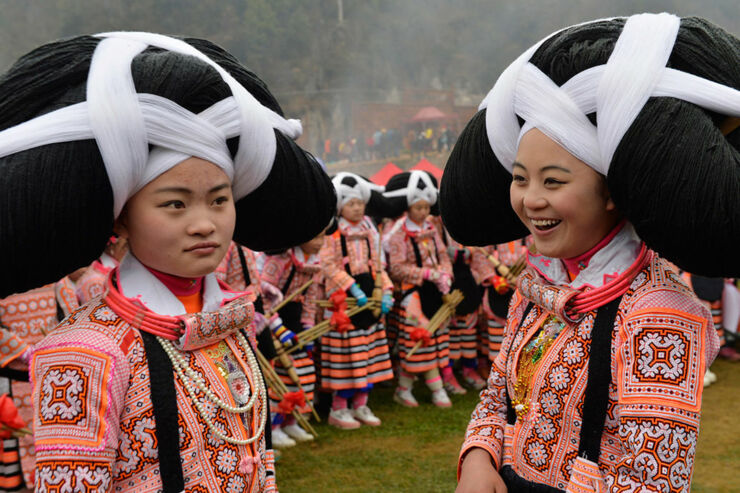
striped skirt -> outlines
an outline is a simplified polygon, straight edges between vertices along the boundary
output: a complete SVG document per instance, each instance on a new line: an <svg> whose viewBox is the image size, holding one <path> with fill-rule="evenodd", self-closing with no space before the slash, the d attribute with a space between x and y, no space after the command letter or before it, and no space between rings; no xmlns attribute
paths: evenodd
<svg viewBox="0 0 740 493"><path fill-rule="evenodd" d="M505 321L503 321L497 317L493 316L494 317L487 317L486 326L487 324L487 345L488 349L487 354L490 361L493 362L500 351L502 342L504 337Z"/></svg>
<svg viewBox="0 0 740 493"><path fill-rule="evenodd" d="M421 373L437 368L443 368L449 364L449 330L447 324L443 324L430 338L430 343L425 346L421 346L411 357L406 356L417 343L410 335L418 328L426 329L429 321L422 312L421 303L418 292L414 291L406 296L401 303L396 305L393 309L399 321L398 341L400 362L403 370L409 373Z"/></svg>
<svg viewBox="0 0 740 493"><path fill-rule="evenodd" d="M500 351L502 342L504 337L504 332L506 320L493 312L489 299L492 289L487 289L485 292L482 305L482 311L483 317L486 322L487 334L487 353L489 360L493 362Z"/></svg>
<svg viewBox="0 0 740 493"><path fill-rule="evenodd" d="M305 351L298 351L288 356L292 361L295 371L301 386L306 396L306 401L313 401L316 381L316 372L313 360ZM288 371L277 358L274 364L275 371L288 390L288 392L295 392L299 391L299 387L291 377ZM271 405L271 411L276 414L279 402L274 394L270 391ZM307 404L298 411L304 414L311 412Z"/></svg>
<svg viewBox="0 0 740 493"><path fill-rule="evenodd" d="M467 315L457 315L453 317L449 327L449 358L455 360L462 358L468 358L473 359L477 357L478 312L474 312Z"/></svg>
<svg viewBox="0 0 740 493"><path fill-rule="evenodd" d="M19 449L19 440L26 441L26 447L33 447L33 436L18 439L14 438L10 438L0 441L1 448L0 451L0 492L25 490L26 485L23 472L21 465L21 453ZM11 391L11 381L6 378L0 378L0 394L7 393L12 396L19 386L28 388L27 396L28 400L27 406L21 406L22 403L18 401L18 397L14 397L16 407L19 407L19 413L26 423L30 423L32 416L32 408L30 404L30 384L23 382L15 382ZM33 471L33 466L35 461L34 456L31 455L29 472ZM29 484L33 483L29 480Z"/></svg>
<svg viewBox="0 0 740 493"><path fill-rule="evenodd" d="M717 334L720 341L720 346L725 345L726 342L723 325L723 312L722 299L712 302L704 302L708 304L708 305Z"/></svg>
<svg viewBox="0 0 740 493"><path fill-rule="evenodd" d="M366 388L370 384L392 379L393 375L385 327L379 323L365 329L357 328L346 332L330 331L321 338L321 388L331 391Z"/></svg>

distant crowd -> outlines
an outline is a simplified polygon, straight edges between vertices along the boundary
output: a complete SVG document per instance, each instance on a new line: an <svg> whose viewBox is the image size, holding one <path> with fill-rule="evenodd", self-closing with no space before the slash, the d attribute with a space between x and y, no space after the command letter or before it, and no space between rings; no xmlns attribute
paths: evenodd
<svg viewBox="0 0 740 493"><path fill-rule="evenodd" d="M322 157L325 162L335 162L339 161L356 162L395 158L399 156L404 152L414 155L423 155L436 152L448 152L454 144L457 135L449 126L425 126L418 128L412 128L404 133L403 130L382 128L366 135L360 135L342 140L342 139L329 138L325 139Z"/></svg>

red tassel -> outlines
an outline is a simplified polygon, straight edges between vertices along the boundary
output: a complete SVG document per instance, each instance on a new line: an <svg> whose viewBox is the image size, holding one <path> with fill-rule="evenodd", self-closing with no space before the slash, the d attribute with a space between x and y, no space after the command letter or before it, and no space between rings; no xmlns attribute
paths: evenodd
<svg viewBox="0 0 740 493"><path fill-rule="evenodd" d="M4 436L7 431L8 435L8 438L13 430L18 430L25 427L25 423L22 418L18 415L18 410L11 399L7 394L3 394L0 398L0 425L2 425L2 435Z"/></svg>
<svg viewBox="0 0 740 493"><path fill-rule="evenodd" d="M431 343L431 339L429 331L423 328L416 328L411 332L410 336L411 340L417 342L422 340L422 346L427 346Z"/></svg>
<svg viewBox="0 0 740 493"><path fill-rule="evenodd" d="M342 290L336 290L330 297L330 301L332 302L333 306L328 309L333 312L329 323L336 328L334 329L339 332L345 332L353 329L354 327L349 317L346 313L347 306L346 301L346 293Z"/></svg>
<svg viewBox="0 0 740 493"><path fill-rule="evenodd" d="M287 415L292 413L296 408L301 409L306 406L306 398L305 393L301 390L294 392L286 392L278 405L278 409L281 414Z"/></svg>

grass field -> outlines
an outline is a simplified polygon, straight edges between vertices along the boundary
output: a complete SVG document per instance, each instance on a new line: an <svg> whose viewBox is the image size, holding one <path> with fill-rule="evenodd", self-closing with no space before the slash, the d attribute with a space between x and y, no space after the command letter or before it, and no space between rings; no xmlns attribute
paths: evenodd
<svg viewBox="0 0 740 493"><path fill-rule="evenodd" d="M429 392L417 383L415 394L421 405L416 409L403 408L392 401L392 388L376 388L371 396L371 406L384 423L376 429L366 427L351 431L341 431L320 422L316 427L320 436L317 441L284 450L277 467L278 485L281 493L322 492L407 492L416 493L454 492L456 459L470 414L477 401L477 393L469 391L467 395L453 397L454 406L450 409L438 409L431 404ZM691 492L704 493L740 492L738 481L740 466L740 428L737 423L740 411L740 364L717 361L712 368L718 376L718 382L705 390L703 401L703 417Z"/></svg>

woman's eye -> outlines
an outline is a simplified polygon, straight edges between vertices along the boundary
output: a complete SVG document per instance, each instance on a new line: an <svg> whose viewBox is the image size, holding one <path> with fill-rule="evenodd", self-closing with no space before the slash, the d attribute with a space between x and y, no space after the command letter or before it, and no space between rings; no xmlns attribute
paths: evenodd
<svg viewBox="0 0 740 493"><path fill-rule="evenodd" d="M185 205L182 201L178 200L172 200L166 202L161 205L161 207L177 209L180 209L185 207Z"/></svg>
<svg viewBox="0 0 740 493"><path fill-rule="evenodd" d="M523 176L519 175L513 175L512 177L512 181L514 182L521 183L525 181L525 179Z"/></svg>
<svg viewBox="0 0 740 493"><path fill-rule="evenodd" d="M556 179L554 178L546 178L544 181L545 185L560 185L564 184L564 182Z"/></svg>
<svg viewBox="0 0 740 493"><path fill-rule="evenodd" d="M228 197L224 196L222 196L217 198L212 202L216 205L221 205L229 201Z"/></svg>

